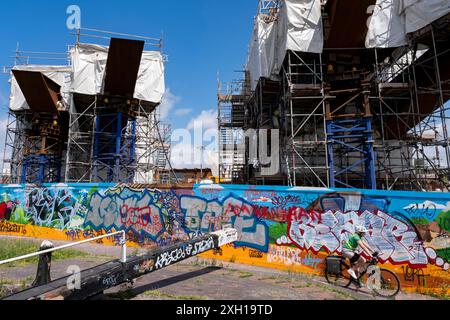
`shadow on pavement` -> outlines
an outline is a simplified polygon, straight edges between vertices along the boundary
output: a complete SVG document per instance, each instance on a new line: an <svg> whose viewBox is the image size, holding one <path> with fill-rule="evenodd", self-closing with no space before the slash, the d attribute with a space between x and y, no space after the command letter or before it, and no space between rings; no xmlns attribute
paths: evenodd
<svg viewBox="0 0 450 320"><path fill-rule="evenodd" d="M151 283L138 287L134 288L129 291L130 296L128 296L128 300L134 298L148 291L152 291L156 290L173 285L178 283L196 278L208 274L212 273L223 269L220 267L208 267L206 268L183 274L166 279ZM105 295L108 296L108 294Z"/></svg>

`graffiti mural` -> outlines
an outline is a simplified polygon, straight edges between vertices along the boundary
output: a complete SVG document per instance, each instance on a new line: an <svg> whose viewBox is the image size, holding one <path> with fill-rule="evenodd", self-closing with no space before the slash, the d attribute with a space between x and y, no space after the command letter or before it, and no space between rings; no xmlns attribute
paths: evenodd
<svg viewBox="0 0 450 320"><path fill-rule="evenodd" d="M221 201L207 201L199 197L183 196L180 201L181 209L185 214L186 227L190 230L206 233L221 230L223 225L229 225L238 230L239 238L238 242L236 242L236 246L243 246L256 249L264 252L268 251L269 242L268 239L269 229L266 223L265 223L255 215L254 208L252 204L242 199L230 196Z"/></svg>
<svg viewBox="0 0 450 320"><path fill-rule="evenodd" d="M155 241L164 233L165 229L164 219L161 208L155 200L154 192L147 190L139 193L128 188L114 190L108 190L102 194L101 192L93 195L90 201L88 213L84 222L85 226L98 230L103 229L107 231L120 230L131 231L142 237L147 237Z"/></svg>
<svg viewBox="0 0 450 320"><path fill-rule="evenodd" d="M316 253L324 250L329 253L342 253L342 246L355 231L355 227L360 225L366 227L370 232L365 238L371 247L380 252L380 259L385 262L390 262L393 264L406 264L418 268L426 266L429 262L434 264L437 254L433 249L425 249L417 233L409 226L405 223L387 214L380 211L374 212L364 211L363 213L351 212L344 213L340 212L327 212L323 214L301 210L292 216L288 229L289 231L289 237L295 245L302 249Z"/></svg>
<svg viewBox="0 0 450 320"><path fill-rule="evenodd" d="M238 241L217 251L204 254L204 257L313 274L321 274L325 257L329 254L341 254L342 244L354 233L356 225L363 225L370 231L366 238L370 245L381 253L381 263L399 275L406 290L423 290L423 292L450 291L449 273L450 253L450 193L430 193L334 190L307 188L202 185L191 188L178 188L145 189L105 184L79 185L75 184L65 185L60 184L36 188L29 186L0 186L0 234L74 241L89 239L114 231L125 230L130 241L138 245L153 247L166 247L175 243L188 241L231 225L238 231ZM174 252L150 262L141 268L157 268L181 259L195 251L196 247L188 247L182 252ZM120 237L100 240L102 244L119 245ZM204 242L204 249L212 245Z"/></svg>
<svg viewBox="0 0 450 320"><path fill-rule="evenodd" d="M28 218L34 225L59 229L74 229L83 227L83 217L86 212L85 204L87 191L80 191L78 196L75 196L69 188L63 186L52 188L35 188L26 193L26 201L25 210Z"/></svg>

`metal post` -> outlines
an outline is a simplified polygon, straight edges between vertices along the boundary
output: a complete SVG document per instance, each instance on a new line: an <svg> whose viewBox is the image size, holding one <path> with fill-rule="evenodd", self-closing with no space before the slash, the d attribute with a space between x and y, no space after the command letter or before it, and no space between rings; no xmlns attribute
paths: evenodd
<svg viewBox="0 0 450 320"><path fill-rule="evenodd" d="M26 179L27 181L27 161L28 160L24 159L23 158L22 169L21 184L25 184L27 183Z"/></svg>
<svg viewBox="0 0 450 320"><path fill-rule="evenodd" d="M366 183L366 187L374 190L377 189L375 164L376 156L373 146L374 144L372 132L373 132L372 127L372 118L365 118L367 132L366 151L366 176L368 181Z"/></svg>
<svg viewBox="0 0 450 320"><path fill-rule="evenodd" d="M37 183L40 185L44 183L45 177L45 170L46 160L46 156L41 154L39 157L39 174Z"/></svg>
<svg viewBox="0 0 450 320"><path fill-rule="evenodd" d="M32 285L34 287L43 285L47 284L51 281L51 277L50 273L51 269L51 263L52 253L51 252L47 253L46 253L39 256L39 260L36 277ZM50 242L46 240L42 243L40 247L40 251L44 251L46 250L53 249L54 245Z"/></svg>
<svg viewBox="0 0 450 320"><path fill-rule="evenodd" d="M130 156L130 160L129 169L130 167L132 172L129 175L128 181L129 183L133 183L134 182L134 178L137 172L136 167L137 169L137 157L136 153L137 133L137 120L136 118L132 118L132 135L131 139Z"/></svg>
<svg viewBox="0 0 450 320"><path fill-rule="evenodd" d="M94 131L93 136L94 136L93 157L93 164L91 182L97 182L98 180L98 171L99 153L99 149L100 139L99 139L101 132L100 134L101 115L98 114L94 122Z"/></svg>
<svg viewBox="0 0 450 320"><path fill-rule="evenodd" d="M118 112L117 115L116 134L115 141L116 145L115 154L115 163L114 174L110 182L119 182L120 180L120 171L121 149L122 127L122 122L123 116L122 112Z"/></svg>
<svg viewBox="0 0 450 320"><path fill-rule="evenodd" d="M332 188L336 188L335 168L334 163L334 157L333 140L332 136L333 136L332 130L333 122L327 120L326 123L327 147L328 155L329 179L330 179L329 183L329 187Z"/></svg>
<svg viewBox="0 0 450 320"><path fill-rule="evenodd" d="M323 58L321 53L319 56L320 67L319 70L320 70L321 88L323 99L323 121L324 125L325 145L325 157L326 157L325 161L327 168L325 169L327 176L327 186L331 188L331 181L329 164L328 160L330 156L328 152L328 148L326 144L327 144L328 138L326 126L327 126L326 114L327 112L327 97L328 93L326 92L325 91L325 85L323 65Z"/></svg>

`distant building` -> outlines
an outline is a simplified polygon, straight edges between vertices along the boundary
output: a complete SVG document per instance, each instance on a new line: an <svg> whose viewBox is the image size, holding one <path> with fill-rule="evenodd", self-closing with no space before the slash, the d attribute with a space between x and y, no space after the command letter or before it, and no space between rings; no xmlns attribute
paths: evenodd
<svg viewBox="0 0 450 320"><path fill-rule="evenodd" d="M174 175L171 170L164 170L156 175L160 175L156 177L156 181L176 182L177 179L180 184L199 184L203 180L207 180L213 178L213 174L212 169L208 168L204 169L195 168L193 169L174 169L174 172L177 178L175 180Z"/></svg>

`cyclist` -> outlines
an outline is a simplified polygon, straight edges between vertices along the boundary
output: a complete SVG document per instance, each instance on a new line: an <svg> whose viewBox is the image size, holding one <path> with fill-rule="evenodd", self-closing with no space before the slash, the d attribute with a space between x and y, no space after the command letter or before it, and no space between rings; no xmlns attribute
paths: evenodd
<svg viewBox="0 0 450 320"><path fill-rule="evenodd" d="M356 282L359 287L358 275L364 267L367 262L365 258L360 255L356 250L360 249L369 256L377 256L378 252L374 251L363 238L369 231L363 226L357 226L355 229L355 233L344 243L343 248L343 257L350 259L352 266L348 271L350 275Z"/></svg>

